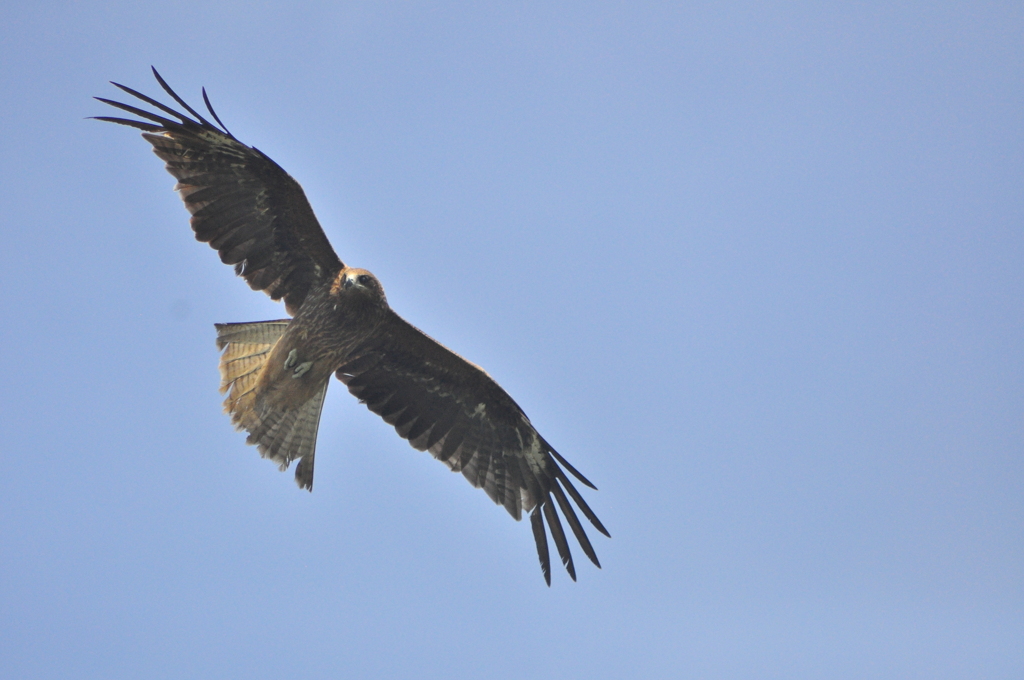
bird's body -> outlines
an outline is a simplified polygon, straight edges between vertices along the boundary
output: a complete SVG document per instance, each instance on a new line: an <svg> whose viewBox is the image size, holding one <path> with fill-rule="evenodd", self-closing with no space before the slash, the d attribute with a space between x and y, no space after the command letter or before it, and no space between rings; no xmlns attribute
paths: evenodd
<svg viewBox="0 0 1024 680"><path fill-rule="evenodd" d="M368 271L347 266L335 254L297 182L260 151L239 142L223 127L213 125L181 100L153 70L161 85L194 119L129 88L116 86L177 119L173 120L113 100L100 100L147 120L99 117L104 120L141 129L178 184L198 240L207 242L254 288L284 301L291 320L217 325L225 410L263 456L285 468L298 459L295 476L299 486L312 490L316 437L326 389L333 373L358 398L419 450L425 450L480 488L518 520L528 511L545 579L551 583L545 521L568 573L575 579L575 570L556 504L588 557L600 566L569 497L600 532L608 534L560 467L559 463L586 485L593 487L543 439L517 404L485 371L441 345L405 321L389 307L380 282ZM220 122L203 92L213 120Z"/></svg>
<svg viewBox="0 0 1024 680"><path fill-rule="evenodd" d="M347 268L340 271L335 281L329 281L312 289L269 356L267 363L260 372L254 394L256 412L268 409L291 410L299 407L315 396L338 368L349 359L354 351L383 324L390 310L382 294L375 294L381 289L375 278L363 269L357 275ZM373 282L375 290L370 290L359 284L342 285L340 281L361 277ZM233 410L233 414L240 420L243 414Z"/></svg>

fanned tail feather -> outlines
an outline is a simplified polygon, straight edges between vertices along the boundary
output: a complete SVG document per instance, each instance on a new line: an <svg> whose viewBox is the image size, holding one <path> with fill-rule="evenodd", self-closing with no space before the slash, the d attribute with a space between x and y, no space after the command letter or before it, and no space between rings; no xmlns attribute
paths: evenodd
<svg viewBox="0 0 1024 680"><path fill-rule="evenodd" d="M293 460L299 460L295 473L296 482L302 488L312 490L315 450L319 422L328 383L317 394L300 407L286 411L257 405L255 390L259 376L274 347L287 328L289 320L248 323L216 324L218 349L223 350L220 362L221 384L220 390L228 395L224 402L224 411L230 415L235 426L248 432L247 443L256 446L261 456L277 463L282 471L287 469Z"/></svg>
<svg viewBox="0 0 1024 680"><path fill-rule="evenodd" d="M247 443L256 445L261 456L277 463L282 471L286 470L293 460L299 459L295 474L296 483L302 488L312 491L316 441L320 417L328 383L326 382L318 393L299 408L286 411L266 409L258 414L252 425L245 428L250 432Z"/></svg>
<svg viewBox="0 0 1024 680"><path fill-rule="evenodd" d="M253 394L259 374L275 345L287 328L288 320L248 323L216 324L218 349L223 351L219 366L221 377L220 392L229 394L224 403L224 410L236 420L235 415L252 409Z"/></svg>

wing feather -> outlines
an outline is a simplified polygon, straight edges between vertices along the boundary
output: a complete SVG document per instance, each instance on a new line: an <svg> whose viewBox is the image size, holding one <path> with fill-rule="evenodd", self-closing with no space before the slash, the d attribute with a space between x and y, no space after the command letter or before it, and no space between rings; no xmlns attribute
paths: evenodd
<svg viewBox="0 0 1024 680"><path fill-rule="evenodd" d="M426 438L422 440L410 438L412 445L419 450L429 450L433 452L440 441L452 428L459 416L459 410L455 404L448 404L444 410L440 411L438 416L432 425ZM440 454L434 456L440 459Z"/></svg>
<svg viewBox="0 0 1024 680"><path fill-rule="evenodd" d="M571 578L575 581L576 577L574 565L569 547L557 513L556 513L553 505L549 502L543 505L544 515L561 559Z"/></svg>
<svg viewBox="0 0 1024 680"><path fill-rule="evenodd" d="M557 502L559 507L566 518L574 534L588 558L599 568L600 564L593 548L574 510L557 482L552 486L552 493Z"/></svg>
<svg viewBox="0 0 1024 680"><path fill-rule="evenodd" d="M479 488L517 520L528 511L545 580L551 582L545 523L567 572L575 581L575 566L558 513L559 509L586 555L599 567L597 556L569 500L571 499L602 534L607 532L559 467L559 460L589 487L590 483L560 457L536 431L518 405L486 372L433 340L392 312L335 373L349 391L388 423L415 448L428 451L455 472L461 472L472 485Z"/></svg>
<svg viewBox="0 0 1024 680"><path fill-rule="evenodd" d="M532 531L534 535L539 560L544 578L548 586L550 586L551 580L550 557L547 542L546 533L539 505L532 512L530 516Z"/></svg>
<svg viewBox="0 0 1024 680"><path fill-rule="evenodd" d="M601 533L610 538L610 534L593 512L588 505L563 472L559 469L556 473L558 480L564 485L565 489L583 512L588 519Z"/></svg>
<svg viewBox="0 0 1024 680"><path fill-rule="evenodd" d="M157 156L165 161L168 172L178 180L176 187L192 217L191 223L197 239L210 244L219 254L223 263L235 265L236 271L253 289L262 290L276 300L284 298L288 312L294 316L312 286L337 273L343 267L320 226L299 184L265 154L238 141L223 125L203 92L204 102L219 127L207 120L175 93L154 69L154 75L161 86L190 116L133 89L114 83L119 89L172 117L164 117L129 104L103 98L97 100L143 119L143 121L103 116L97 119L141 129Z"/></svg>

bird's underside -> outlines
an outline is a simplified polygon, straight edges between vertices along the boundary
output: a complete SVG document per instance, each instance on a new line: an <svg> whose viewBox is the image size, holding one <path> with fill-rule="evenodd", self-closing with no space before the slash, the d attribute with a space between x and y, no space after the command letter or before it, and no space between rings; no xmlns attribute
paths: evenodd
<svg viewBox="0 0 1024 680"><path fill-rule="evenodd" d="M215 126L178 97L153 69L159 84L190 116L117 83L119 89L155 107L170 118L119 102L98 98L143 120L99 116L97 119L138 128L178 182L175 187L185 202L197 240L209 243L255 290L262 290L276 300L283 299L291 319L216 325L225 410L263 456L286 469L296 460L296 483L312 491L317 431L325 394L332 374L416 449L427 451L480 488L518 520L524 511L529 513L543 574L550 585L549 533L570 576L575 580L575 569L559 510L590 561L601 566L572 504L603 534L610 535L570 481L566 471L588 487L595 488L543 439L514 400L484 371L407 323L390 308L379 281L368 271L348 267L338 258L317 221L298 183L263 153L238 141L223 125L202 93Z"/></svg>

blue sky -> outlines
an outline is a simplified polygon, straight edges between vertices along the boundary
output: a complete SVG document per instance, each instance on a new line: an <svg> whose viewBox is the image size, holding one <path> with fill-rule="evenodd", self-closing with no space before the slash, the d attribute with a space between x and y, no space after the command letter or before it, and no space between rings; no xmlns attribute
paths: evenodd
<svg viewBox="0 0 1024 680"><path fill-rule="evenodd" d="M1024 50L1021 3L200 3L38 3L0 8L2 224L0 434L0 676L15 678L624 678L1017 678L1024 667ZM408 445L336 383L328 390L312 495L257 455L221 412L213 323L281 318L284 308L250 289L192 236L171 178L136 132L84 119L111 111L89 97L117 95L108 79L157 95L151 64L193 105L203 85L233 134L271 156L301 183L336 250L346 262L375 272L398 313L488 371L517 399L546 438L601 489L586 496L614 537L593 536L602 571L578 559L578 584L558 570L545 588L527 523L516 523L462 478Z"/></svg>

